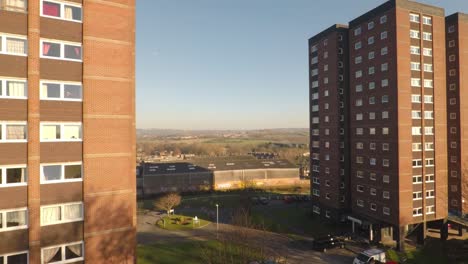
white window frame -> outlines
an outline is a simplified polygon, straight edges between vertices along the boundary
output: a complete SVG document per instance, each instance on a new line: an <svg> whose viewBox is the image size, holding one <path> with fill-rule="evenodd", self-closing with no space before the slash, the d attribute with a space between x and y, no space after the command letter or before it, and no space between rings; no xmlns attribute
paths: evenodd
<svg viewBox="0 0 468 264"><path fill-rule="evenodd" d="M0 98L11 99L27 99L28 91L28 84L27 79L21 78L14 78L4 77L0 77L0 81L2 89L1 93ZM25 83L25 96L7 96L7 83L8 81L19 82Z"/></svg>
<svg viewBox="0 0 468 264"><path fill-rule="evenodd" d="M416 200L422 200L423 195L422 191L415 191L414 193L413 191L413 195L412 198L413 196L413 201ZM414 198L414 194L416 194L416 198Z"/></svg>
<svg viewBox="0 0 468 264"><path fill-rule="evenodd" d="M418 163L419 160L420 165L416 164L418 165L413 165L411 166L414 168L421 168L422 166L422 159L414 159L412 160L412 164L413 164L414 160L415 161Z"/></svg>
<svg viewBox="0 0 468 264"><path fill-rule="evenodd" d="M421 50L420 47L416 46L410 46L410 53L414 55L420 55Z"/></svg>
<svg viewBox="0 0 468 264"><path fill-rule="evenodd" d="M357 27L359 28L354 29L354 36L360 35L362 31L361 27Z"/></svg>
<svg viewBox="0 0 468 264"><path fill-rule="evenodd" d="M419 39L420 39L421 36L420 31L416 30L410 30L410 38Z"/></svg>
<svg viewBox="0 0 468 264"><path fill-rule="evenodd" d="M1 45L0 54L11 55L27 57L28 55L28 41L27 36L22 35L12 34L0 32ZM20 53L13 53L7 52L6 47L7 47L6 40L8 38L14 38L18 39L25 40L25 50L26 52L24 54Z"/></svg>
<svg viewBox="0 0 468 264"><path fill-rule="evenodd" d="M60 247L60 251L62 256L62 260L61 261L51 262L48 263L52 264L58 264L73 263L79 261L84 261L85 253L84 241L77 241L75 242L57 245L41 248L41 263L44 264L44 259L43 252L48 249ZM76 245L77 244L81 244L83 256L77 258L66 260L65 259L65 247L68 246L72 245Z"/></svg>
<svg viewBox="0 0 468 264"><path fill-rule="evenodd" d="M433 88L433 80L427 79L425 79L424 82L424 88Z"/></svg>
<svg viewBox="0 0 468 264"><path fill-rule="evenodd" d="M413 177L412 175L413 179L412 183L415 184L421 184L423 183L423 179L422 175L413 175ZM416 178L416 182L415 180Z"/></svg>
<svg viewBox="0 0 468 264"><path fill-rule="evenodd" d="M434 199L435 197L435 190L433 189L431 190L426 190L426 197L424 198L429 199Z"/></svg>
<svg viewBox="0 0 468 264"><path fill-rule="evenodd" d="M430 206L426 206L426 215L435 214L435 205L428 205ZM432 210L430 211L427 209L431 208Z"/></svg>
<svg viewBox="0 0 468 264"><path fill-rule="evenodd" d="M40 125L40 142L81 142L83 141L82 136L83 138L83 124L80 122L41 122ZM77 139L44 139L42 138L43 130L43 126L47 126L45 125L56 125L60 126L60 135L62 138L63 134L64 126L69 125L80 125L80 130L81 138Z"/></svg>
<svg viewBox="0 0 468 264"><path fill-rule="evenodd" d="M423 40L428 41L432 41L432 33L427 32L423 32Z"/></svg>
<svg viewBox="0 0 468 264"><path fill-rule="evenodd" d="M82 43L65 41L61 40L49 39L41 38L40 41L40 51L39 49L40 58L50 59L57 60L62 60L78 62L82 62L83 60L83 47ZM55 44L59 44L60 46L60 57L56 57L43 55L43 46L44 42L49 42ZM65 45L69 45L78 46L81 48L81 59L77 59L65 58Z"/></svg>
<svg viewBox="0 0 468 264"><path fill-rule="evenodd" d="M431 48L423 48L423 55L426 56L431 57L433 56L433 52Z"/></svg>
<svg viewBox="0 0 468 264"><path fill-rule="evenodd" d="M387 21L387 17L388 16L384 15L380 17L380 24L386 23Z"/></svg>
<svg viewBox="0 0 468 264"><path fill-rule="evenodd" d="M410 13L410 22L420 23L420 18L419 14L416 14Z"/></svg>
<svg viewBox="0 0 468 264"><path fill-rule="evenodd" d="M83 86L81 82L75 82L61 81L45 80L41 80L40 83L39 90L40 96L40 100L61 101L74 101L79 102L83 101ZM43 84L56 84L60 85L60 98L51 98L43 97L42 94L42 88ZM65 85L74 85L81 86L81 99L67 98L64 97Z"/></svg>
<svg viewBox="0 0 468 264"><path fill-rule="evenodd" d="M27 264L29 264L29 251L21 251L19 252L10 253L6 254L0 255L0 257L3 257L4 259L4 263L0 263L1 264L15 264L13 263L8 263L7 261L7 257L17 255L26 254L27 256Z"/></svg>
<svg viewBox="0 0 468 264"><path fill-rule="evenodd" d="M27 165L25 164L21 164L19 165L4 165L0 166L2 179L0 182L0 188L14 187L21 186L27 186L28 182L28 174ZM25 182L21 183L12 183L8 184L6 183L7 177L7 169L13 169L11 168L18 169L24 169L25 177Z"/></svg>
<svg viewBox="0 0 468 264"><path fill-rule="evenodd" d="M27 122L25 121L0 121L1 129L2 129L1 134L2 132L2 138L0 138L0 143L24 143L28 141L28 135ZM19 139L7 140L6 138L7 132L6 127L9 125L26 125L25 134L26 139Z"/></svg>
<svg viewBox="0 0 468 264"><path fill-rule="evenodd" d="M413 208L413 217L422 216L422 211L422 207L416 207L418 208ZM421 213L418 213L417 211L419 211L420 208L421 212ZM416 211L416 213L415 215L414 210L418 210Z"/></svg>
<svg viewBox="0 0 468 264"><path fill-rule="evenodd" d="M53 0L41 0L40 5L40 16L43 17L67 21L79 23L83 23L83 8L81 4L70 2L65 2ZM49 2L60 5L60 17L52 16L47 15L43 14L43 3L44 1ZM64 17L65 11L65 5L75 7L79 7L81 10L81 20L67 19Z"/></svg>
<svg viewBox="0 0 468 264"><path fill-rule="evenodd" d="M390 215L390 208L388 207L383 207L382 210L384 211L382 211L384 215Z"/></svg>
<svg viewBox="0 0 468 264"><path fill-rule="evenodd" d="M4 209L0 210L0 212L2 219L2 223L4 223L5 227L0 227L0 233L3 232L11 231L16 230L27 229L29 225L29 212L27 207L20 207L22 208L18 208ZM21 226L7 227L6 228L7 220L6 222L7 214L7 213L11 212L15 212L18 211L24 211L26 212L26 216L25 218L26 224Z"/></svg>
<svg viewBox="0 0 468 264"><path fill-rule="evenodd" d="M424 16L422 18L423 24L428 25L432 25L432 17Z"/></svg>
<svg viewBox="0 0 468 264"><path fill-rule="evenodd" d="M421 95L416 94L412 94L411 98L411 102L414 103L421 103Z"/></svg>
<svg viewBox="0 0 468 264"><path fill-rule="evenodd" d="M79 182L83 181L83 165L81 161L77 162L57 163L41 163L40 166L40 184L51 184L60 183L75 182ZM43 169L44 166L54 166L56 165L60 165L61 167L61 179L59 180L45 180ZM67 165L80 165L81 167L81 178L73 179L65 179L65 166L69 166Z"/></svg>
<svg viewBox="0 0 468 264"><path fill-rule="evenodd" d="M421 71L421 64L418 62L411 62L411 70L416 71Z"/></svg>
<svg viewBox="0 0 468 264"><path fill-rule="evenodd" d="M42 206L40 208L40 225L42 226L46 226L60 224L67 223L84 221L84 206L83 202L69 202L71 203L55 204L48 205ZM43 213L43 209L47 208L51 208L52 207L60 207L60 215L62 220L56 221L49 223L43 223L42 215ZM77 205L77 204L81 205L81 210L82 214L80 218L75 219L71 220L63 220L64 208L65 206L72 205Z"/></svg>
<svg viewBox="0 0 468 264"><path fill-rule="evenodd" d="M427 72L433 72L433 64L424 64L424 71Z"/></svg>

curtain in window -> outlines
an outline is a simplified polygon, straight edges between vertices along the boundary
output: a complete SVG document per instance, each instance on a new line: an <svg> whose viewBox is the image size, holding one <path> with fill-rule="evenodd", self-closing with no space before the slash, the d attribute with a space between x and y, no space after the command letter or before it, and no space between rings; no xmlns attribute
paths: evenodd
<svg viewBox="0 0 468 264"><path fill-rule="evenodd" d="M43 224L48 224L54 222L61 221L60 212L61 211L60 206L55 206L57 207L52 207L42 208L42 216L41 214Z"/></svg>
<svg viewBox="0 0 468 264"><path fill-rule="evenodd" d="M6 129L7 131L7 138L8 140L21 139L25 139L25 130L26 126L24 125L7 125Z"/></svg>
<svg viewBox="0 0 468 264"><path fill-rule="evenodd" d="M7 212L6 219L7 217L7 227L21 226L26 225L26 211L17 211L13 212Z"/></svg>
<svg viewBox="0 0 468 264"><path fill-rule="evenodd" d="M44 263L49 263L54 257L60 251L61 247L55 247L57 248L44 249L42 250Z"/></svg>
<svg viewBox="0 0 468 264"><path fill-rule="evenodd" d="M25 88L26 84L25 82L21 82L7 81L7 96L22 97L26 96L25 95Z"/></svg>
<svg viewBox="0 0 468 264"><path fill-rule="evenodd" d="M82 217L82 208L81 204L75 204L73 205L66 205L64 208L64 219L69 220L78 219Z"/></svg>
<svg viewBox="0 0 468 264"><path fill-rule="evenodd" d="M70 259L82 257L83 255L82 249L82 245L81 243L79 244L66 246L66 259ZM70 252L68 252L69 250ZM71 252L71 254L69 253Z"/></svg>
<svg viewBox="0 0 468 264"><path fill-rule="evenodd" d="M64 126L63 137L65 139L79 139L81 138L80 134L81 126L77 125L66 125Z"/></svg>
<svg viewBox="0 0 468 264"><path fill-rule="evenodd" d="M65 19L71 19L69 20L73 19L73 11L72 7L68 6L66 6L64 7L65 11Z"/></svg>
<svg viewBox="0 0 468 264"><path fill-rule="evenodd" d="M51 44L45 43L43 43L43 55L48 55L49 51L51 47Z"/></svg>
<svg viewBox="0 0 468 264"><path fill-rule="evenodd" d="M46 15L51 16L60 17L60 5L58 4L47 2L43 2L43 14Z"/></svg>
<svg viewBox="0 0 468 264"><path fill-rule="evenodd" d="M22 54L26 54L25 47L25 40L12 38L7 38L6 40L6 44L7 48L6 51L10 53Z"/></svg>
<svg viewBox="0 0 468 264"><path fill-rule="evenodd" d="M14 11L25 11L26 5L26 0L4 0L5 2L5 6L3 7L7 10Z"/></svg>
<svg viewBox="0 0 468 264"><path fill-rule="evenodd" d="M59 139L60 137L59 130L59 126L55 125L44 125L42 128L41 135L42 139Z"/></svg>
<svg viewBox="0 0 468 264"><path fill-rule="evenodd" d="M47 84L42 84L41 86L40 93L40 97L43 98L48 98L48 88Z"/></svg>

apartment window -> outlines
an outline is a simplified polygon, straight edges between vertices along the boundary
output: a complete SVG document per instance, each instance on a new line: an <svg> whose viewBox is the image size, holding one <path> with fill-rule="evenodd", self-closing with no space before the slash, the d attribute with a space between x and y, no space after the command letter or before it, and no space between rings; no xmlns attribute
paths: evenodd
<svg viewBox="0 0 468 264"><path fill-rule="evenodd" d="M344 67L343 62L339 61L338 64L339 69L340 68L343 68ZM341 74L341 76L342 76L342 75Z"/></svg>
<svg viewBox="0 0 468 264"><path fill-rule="evenodd" d="M382 143L382 150L384 151L388 151L389 149L389 144L387 143Z"/></svg>
<svg viewBox="0 0 468 264"><path fill-rule="evenodd" d="M369 175L370 180L375 181L376 179L376 173L370 173L370 177Z"/></svg>
<svg viewBox="0 0 468 264"><path fill-rule="evenodd" d="M344 52L343 48L338 48L338 54L343 54ZM340 35L340 37L341 37L341 36Z"/></svg>
<svg viewBox="0 0 468 264"><path fill-rule="evenodd" d="M373 29L375 24L374 23L373 21L372 21L368 23L368 30L369 30Z"/></svg>
<svg viewBox="0 0 468 264"><path fill-rule="evenodd" d="M415 30L410 30L410 36L411 38L420 39L420 32Z"/></svg>
<svg viewBox="0 0 468 264"><path fill-rule="evenodd" d="M356 120L359 121L363 119L363 114L361 113L357 114L356 115Z"/></svg>
<svg viewBox="0 0 468 264"><path fill-rule="evenodd" d="M384 103L388 103L389 102L388 95L383 95L381 98L381 102Z"/></svg>
<svg viewBox="0 0 468 264"><path fill-rule="evenodd" d="M427 88L433 88L433 80L424 80L424 87Z"/></svg>
<svg viewBox="0 0 468 264"><path fill-rule="evenodd" d="M412 151L413 151L417 152L422 151L422 143L412 143Z"/></svg>
<svg viewBox="0 0 468 264"><path fill-rule="evenodd" d="M319 122L319 117L313 117L312 120L313 125L314 124L318 124ZM59 135L57 135L56 138L59 138Z"/></svg>
<svg viewBox="0 0 468 264"><path fill-rule="evenodd" d="M323 58L328 58L328 51L325 51L323 54Z"/></svg>
<svg viewBox="0 0 468 264"><path fill-rule="evenodd" d="M434 182L435 176L434 178L434 174L428 174L425 176L425 180L428 184L430 182Z"/></svg>
<svg viewBox="0 0 468 264"><path fill-rule="evenodd" d="M329 109L329 104L327 103L324 104L324 109L327 110Z"/></svg>
<svg viewBox="0 0 468 264"><path fill-rule="evenodd" d="M369 104L371 105L375 104L375 97L371 96L373 97L369 97Z"/></svg>
<svg viewBox="0 0 468 264"><path fill-rule="evenodd" d="M449 26L448 31L450 33L451 33L455 32L455 27L456 26L453 25Z"/></svg>
<svg viewBox="0 0 468 264"><path fill-rule="evenodd" d="M423 24L429 25L432 25L432 19L431 17L423 16L423 20L422 18Z"/></svg>
<svg viewBox="0 0 468 264"><path fill-rule="evenodd" d="M355 89L357 93L358 92L360 92L364 89L363 88L362 84L358 84L360 85L356 85Z"/></svg>
<svg viewBox="0 0 468 264"><path fill-rule="evenodd" d="M451 192L458 192L458 186L456 185L451 185L450 188Z"/></svg>
<svg viewBox="0 0 468 264"><path fill-rule="evenodd" d="M355 57L355 64L360 64L362 61L362 56L359 56Z"/></svg>
<svg viewBox="0 0 468 264"><path fill-rule="evenodd" d="M357 142L356 145L356 149L363 149L364 144L361 142Z"/></svg>
<svg viewBox="0 0 468 264"><path fill-rule="evenodd" d="M328 77L324 77L323 82L325 83L323 84L328 84Z"/></svg>
<svg viewBox="0 0 468 264"><path fill-rule="evenodd" d="M413 94L411 97L411 101L414 103L421 103L421 95L417 95Z"/></svg>
<svg viewBox="0 0 468 264"><path fill-rule="evenodd" d="M376 204L372 203L370 204L370 208L372 211L376 211L377 207Z"/></svg>
<svg viewBox="0 0 468 264"><path fill-rule="evenodd" d="M328 44L328 39L324 39L326 40L323 40L323 46L327 46Z"/></svg>
<svg viewBox="0 0 468 264"><path fill-rule="evenodd" d="M434 133L434 128L432 127L426 127L424 128L425 134L426 135L433 135Z"/></svg>
<svg viewBox="0 0 468 264"><path fill-rule="evenodd" d="M414 14L410 13L410 21L412 22L419 23L420 21L420 16L418 14Z"/></svg>
<svg viewBox="0 0 468 264"><path fill-rule="evenodd" d="M374 196L375 196L377 192L375 188L370 188L370 194Z"/></svg>
<svg viewBox="0 0 468 264"><path fill-rule="evenodd" d="M355 78L359 78L362 77L362 71L360 70L358 71L356 71L355 74Z"/></svg>
<svg viewBox="0 0 468 264"><path fill-rule="evenodd" d="M5 165L0 167L0 187L6 187L23 186L27 185L27 174L26 165Z"/></svg>
<svg viewBox="0 0 468 264"><path fill-rule="evenodd" d="M381 64L381 71L383 72L388 70L388 63L385 63Z"/></svg>
<svg viewBox="0 0 468 264"><path fill-rule="evenodd" d="M319 197L320 195L320 191L317 189L313 189L312 191L313 195Z"/></svg>
<svg viewBox="0 0 468 264"><path fill-rule="evenodd" d="M71 21L80 22L82 21L82 9L81 5L77 4L59 2L57 1L43 0L41 6L41 12L42 16L47 17L54 18Z"/></svg>
<svg viewBox="0 0 468 264"><path fill-rule="evenodd" d="M81 123L47 123L43 122L45 123L41 123L41 132L40 130L41 138L41 142L52 141L82 141L82 127Z"/></svg>
<svg viewBox="0 0 468 264"><path fill-rule="evenodd" d="M431 64L424 64L424 71L427 72L433 72L433 65Z"/></svg>
<svg viewBox="0 0 468 264"><path fill-rule="evenodd" d="M413 192L413 200L418 200L422 199L422 192L420 191L416 192Z"/></svg>
<svg viewBox="0 0 468 264"><path fill-rule="evenodd" d="M371 90L375 89L375 82L369 82L368 86L369 90Z"/></svg>
<svg viewBox="0 0 468 264"><path fill-rule="evenodd" d="M422 167L422 160L420 159L413 159L412 162L412 167L414 168L418 167Z"/></svg>
<svg viewBox="0 0 468 264"><path fill-rule="evenodd" d="M312 84L312 88L317 88L319 85L318 81L313 81Z"/></svg>
<svg viewBox="0 0 468 264"><path fill-rule="evenodd" d="M356 128L356 135L363 135L363 128Z"/></svg>
<svg viewBox="0 0 468 264"><path fill-rule="evenodd" d="M381 32L380 36L381 40L386 39L387 39L388 35L387 31L383 31L385 32Z"/></svg>
<svg viewBox="0 0 468 264"><path fill-rule="evenodd" d="M456 105L456 98L450 98L449 102L451 106L452 105Z"/></svg>
<svg viewBox="0 0 468 264"><path fill-rule="evenodd" d="M389 128L387 127L383 127L382 130L382 134L384 135L388 135L389 133Z"/></svg>
<svg viewBox="0 0 468 264"><path fill-rule="evenodd" d="M357 50L361 48L362 46L362 45L361 41L357 42L355 44L355 50Z"/></svg>
<svg viewBox="0 0 468 264"><path fill-rule="evenodd" d="M82 166L81 162L74 162L76 163L56 164L41 164L41 184L50 183L58 183L76 181L82 181Z"/></svg>
<svg viewBox="0 0 468 264"><path fill-rule="evenodd" d="M360 35L362 30L361 31L361 27L359 27L354 30L354 34L355 36Z"/></svg>
<svg viewBox="0 0 468 264"><path fill-rule="evenodd" d="M369 128L369 134L371 135L375 135L376 133L376 128Z"/></svg>
<svg viewBox="0 0 468 264"><path fill-rule="evenodd" d="M423 40L430 41L432 41L432 33L424 32L423 33Z"/></svg>
<svg viewBox="0 0 468 264"><path fill-rule="evenodd" d="M22 79L0 79L0 98L15 99L27 99L27 81Z"/></svg>
<svg viewBox="0 0 468 264"><path fill-rule="evenodd" d="M74 101L82 101L82 83L71 83L47 81L40 81L40 86L41 87L40 94L41 100L53 100Z"/></svg>
<svg viewBox="0 0 468 264"><path fill-rule="evenodd" d="M422 115L421 116L421 111L417 111L413 110L412 113L412 119L421 119Z"/></svg>
<svg viewBox="0 0 468 264"><path fill-rule="evenodd" d="M311 72L311 76L315 76L318 75L318 69L313 69Z"/></svg>
<svg viewBox="0 0 468 264"><path fill-rule="evenodd" d="M364 172L362 171L357 171L356 173L356 177L361 178L365 177L364 176Z"/></svg>
<svg viewBox="0 0 468 264"><path fill-rule="evenodd" d="M413 211L413 216L421 216L422 214L422 208L420 207L418 208L414 208Z"/></svg>
<svg viewBox="0 0 468 264"><path fill-rule="evenodd" d="M0 54L14 55L21 56L27 56L27 37L25 36L8 34L0 33Z"/></svg>
<svg viewBox="0 0 468 264"><path fill-rule="evenodd" d="M388 159L383 159L382 162L383 167L389 167L389 166L390 163Z"/></svg>
<svg viewBox="0 0 468 264"><path fill-rule="evenodd" d="M426 206L426 214L434 214L435 212L435 206L433 205L429 205L431 206Z"/></svg>
<svg viewBox="0 0 468 264"><path fill-rule="evenodd" d="M388 47L385 47L381 48L381 55L386 55L388 52Z"/></svg>
<svg viewBox="0 0 468 264"><path fill-rule="evenodd" d="M417 87L421 87L421 79L417 78L411 78L411 86Z"/></svg>
<svg viewBox="0 0 468 264"><path fill-rule="evenodd" d="M312 96L312 100L315 100L319 98L319 93L317 92L318 93L313 93Z"/></svg>
<svg viewBox="0 0 468 264"><path fill-rule="evenodd" d="M386 23L387 21L387 16L385 15L383 16L381 16L380 19L380 24Z"/></svg>
<svg viewBox="0 0 468 264"><path fill-rule="evenodd" d="M325 72L328 71L328 64L325 64L324 66L324 70Z"/></svg>
<svg viewBox="0 0 468 264"><path fill-rule="evenodd" d="M434 117L433 111L425 111L424 114L424 118L427 119L433 119Z"/></svg>
<svg viewBox="0 0 468 264"><path fill-rule="evenodd" d="M421 64L417 62L411 62L411 70L418 71L422 70L421 69Z"/></svg>
<svg viewBox="0 0 468 264"><path fill-rule="evenodd" d="M389 79L385 79L381 80L381 86L382 88L387 87L388 87L388 83L389 85L388 80Z"/></svg>
<svg viewBox="0 0 468 264"><path fill-rule="evenodd" d="M423 55L426 56L432 56L433 52L432 54L432 49L428 48L423 48Z"/></svg>
<svg viewBox="0 0 468 264"><path fill-rule="evenodd" d="M356 99L355 104L357 106L362 106L363 102L362 104L362 99Z"/></svg>
<svg viewBox="0 0 468 264"><path fill-rule="evenodd" d="M372 36L373 37L369 37L368 40L368 45L370 45L374 44L375 40L376 39Z"/></svg>
<svg viewBox="0 0 468 264"><path fill-rule="evenodd" d="M317 177L313 177L312 179L314 184L318 184L319 186L320 182L319 179Z"/></svg>
<svg viewBox="0 0 468 264"><path fill-rule="evenodd" d="M369 144L369 149L371 150L375 150L376 148L376 143L373 142ZM375 161L374 164L375 166Z"/></svg>
<svg viewBox="0 0 468 264"><path fill-rule="evenodd" d="M412 127L412 135L421 135L422 133L422 128L420 127Z"/></svg>
<svg viewBox="0 0 468 264"><path fill-rule="evenodd" d="M318 50L317 45L315 45L311 47L311 53L314 52L316 52Z"/></svg>
<svg viewBox="0 0 468 264"><path fill-rule="evenodd" d="M368 55L368 59L371 60L375 58L375 52L371 51L373 52L369 52Z"/></svg>
<svg viewBox="0 0 468 264"><path fill-rule="evenodd" d="M389 175L383 175L382 180L384 183L389 183L390 182L390 178Z"/></svg>
<svg viewBox="0 0 468 264"><path fill-rule="evenodd" d="M425 95L424 98L424 102L427 103L432 104L433 102L433 96L431 95Z"/></svg>
<svg viewBox="0 0 468 264"><path fill-rule="evenodd" d="M57 204L53 205L41 206L41 226L51 225L58 224L66 223L70 222L83 221L83 202L76 202L78 203Z"/></svg>
<svg viewBox="0 0 468 264"><path fill-rule="evenodd" d="M449 47L455 47L455 40L450 40L449 43Z"/></svg>
<svg viewBox="0 0 468 264"><path fill-rule="evenodd" d="M319 111L319 106L317 105L313 105L312 108L312 112L315 112Z"/></svg>
<svg viewBox="0 0 468 264"><path fill-rule="evenodd" d="M28 228L28 213L27 208L15 208L17 209L0 210L0 232L2 232ZM2 256L0 256L0 260L2 260Z"/></svg>
<svg viewBox="0 0 468 264"><path fill-rule="evenodd" d="M11 142L9 143L27 142L27 127L26 122L4 121L0 121L0 143L4 143Z"/></svg>
<svg viewBox="0 0 468 264"><path fill-rule="evenodd" d="M383 214L386 215L390 215L390 208L388 207L383 207Z"/></svg>
<svg viewBox="0 0 468 264"><path fill-rule="evenodd" d="M375 120L375 112L369 112L369 120Z"/></svg>
<svg viewBox="0 0 468 264"><path fill-rule="evenodd" d="M450 143L451 148L453 149L457 148L457 142L454 141Z"/></svg>
<svg viewBox="0 0 468 264"><path fill-rule="evenodd" d="M382 119L388 119L389 118L389 114L388 111L383 111L382 114Z"/></svg>
<svg viewBox="0 0 468 264"><path fill-rule="evenodd" d="M81 43L64 42L57 40L49 40L41 39L40 44L41 42L41 58L57 59L64 60L77 61L82 62L82 47Z"/></svg>
<svg viewBox="0 0 468 264"><path fill-rule="evenodd" d="M376 158L370 158L369 161L370 165L375 166L376 164Z"/></svg>
<svg viewBox="0 0 468 264"><path fill-rule="evenodd" d="M328 180L325 181L325 186L328 186L326 187L330 186L330 181Z"/></svg>
<svg viewBox="0 0 468 264"><path fill-rule="evenodd" d="M329 116L328 115L324 117L324 122L328 123L329 121Z"/></svg>
<svg viewBox="0 0 468 264"><path fill-rule="evenodd" d="M75 242L59 245L43 248L41 249L41 253L42 263L68 263L80 261L84 260L84 242Z"/></svg>
<svg viewBox="0 0 468 264"><path fill-rule="evenodd" d="M331 198L329 193L326 193L325 196L325 198L329 200Z"/></svg>
<svg viewBox="0 0 468 264"><path fill-rule="evenodd" d="M313 212L317 214L320 214L320 208L319 207L314 205L313 208Z"/></svg>
<svg viewBox="0 0 468 264"><path fill-rule="evenodd" d="M24 251L22 252L18 252L0 255L0 264L28 264L29 262L29 256L28 251Z"/></svg>
<svg viewBox="0 0 468 264"><path fill-rule="evenodd" d="M455 207L458 207L458 201L456 199L452 199L451 201L451 205Z"/></svg>
<svg viewBox="0 0 468 264"><path fill-rule="evenodd" d="M452 134L456 134L457 132L457 128L455 127L450 127L450 133Z"/></svg>
<svg viewBox="0 0 468 264"><path fill-rule="evenodd" d="M356 201L357 206L362 207L364 206L364 201L359 199L357 200Z"/></svg>
<svg viewBox="0 0 468 264"><path fill-rule="evenodd" d="M429 167L435 166L434 165L434 159L432 158L427 158L425 161L425 165Z"/></svg>
<svg viewBox="0 0 468 264"><path fill-rule="evenodd" d="M312 65L315 64L319 63L318 62L318 57L316 56L314 57L312 57L311 62Z"/></svg>
<svg viewBox="0 0 468 264"><path fill-rule="evenodd" d="M422 176L420 175L416 175L414 176L413 177L413 184L421 184L422 182Z"/></svg>
<svg viewBox="0 0 468 264"><path fill-rule="evenodd" d="M410 49L411 54L416 55L420 55L420 47L415 46L411 46Z"/></svg>
<svg viewBox="0 0 468 264"><path fill-rule="evenodd" d="M359 156L357 156L356 159L356 163L358 164L362 164L363 162L363 157Z"/></svg>
<svg viewBox="0 0 468 264"><path fill-rule="evenodd" d="M450 69L449 72L449 76L456 76L456 70L454 69Z"/></svg>
<svg viewBox="0 0 468 264"><path fill-rule="evenodd" d="M375 73L375 69L373 66L368 68L368 73L369 75L373 75Z"/></svg>

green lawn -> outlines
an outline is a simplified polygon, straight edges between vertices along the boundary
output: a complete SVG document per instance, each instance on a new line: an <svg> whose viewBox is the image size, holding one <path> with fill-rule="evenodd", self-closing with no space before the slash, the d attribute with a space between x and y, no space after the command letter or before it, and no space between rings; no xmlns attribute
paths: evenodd
<svg viewBox="0 0 468 264"><path fill-rule="evenodd" d="M200 264L204 263L200 255L201 248L200 243L202 243L207 246L215 246L216 242L212 241L206 242L197 242L178 242L177 243L163 242L147 246L139 245L137 250L138 256L137 264L172 264L176 263L185 264Z"/></svg>
<svg viewBox="0 0 468 264"><path fill-rule="evenodd" d="M176 215L170 215L172 216L167 216L163 218L164 222L160 220L155 224L159 227L168 230L191 230L195 228L198 228L203 227L209 224L210 222L206 220L198 218L199 222L194 224L193 219L195 219L190 216Z"/></svg>

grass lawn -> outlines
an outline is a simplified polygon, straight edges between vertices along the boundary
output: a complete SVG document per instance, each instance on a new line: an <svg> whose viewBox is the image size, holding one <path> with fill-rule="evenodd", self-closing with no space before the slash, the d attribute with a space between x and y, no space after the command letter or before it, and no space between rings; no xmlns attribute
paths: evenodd
<svg viewBox="0 0 468 264"><path fill-rule="evenodd" d="M210 223L209 221L198 218L199 222L194 224L193 222L193 218L191 216L175 215L171 215L163 218L164 222L160 220L155 224L159 227L168 230L190 230L208 225Z"/></svg>
<svg viewBox="0 0 468 264"><path fill-rule="evenodd" d="M200 244L202 243L206 246L216 247L216 242L212 241L204 242L194 242L158 243L151 245L144 246L140 244L137 249L138 259L137 264L171 264L175 263L192 264L200 264L204 263L200 255L201 248Z"/></svg>

